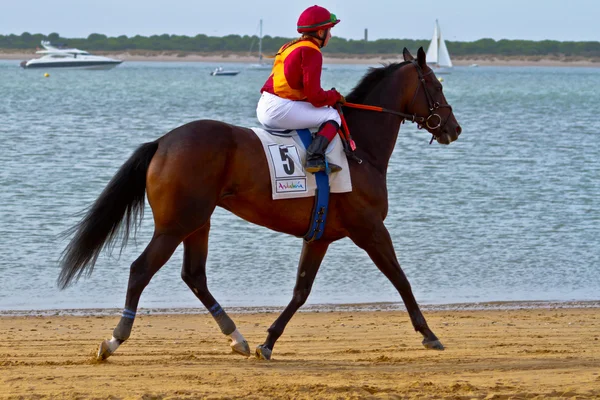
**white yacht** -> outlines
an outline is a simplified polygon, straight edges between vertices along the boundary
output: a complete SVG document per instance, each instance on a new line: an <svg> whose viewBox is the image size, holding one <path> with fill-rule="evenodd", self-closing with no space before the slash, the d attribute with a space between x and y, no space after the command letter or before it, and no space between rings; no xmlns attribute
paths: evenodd
<svg viewBox="0 0 600 400"><path fill-rule="evenodd" d="M111 69L122 63L123 61L106 57L93 55L85 51L73 48L59 48L52 45L47 41L42 41L41 44L45 50L38 50L35 54L41 54L43 57L21 62L20 66L26 69L41 68L65 68L88 69Z"/></svg>

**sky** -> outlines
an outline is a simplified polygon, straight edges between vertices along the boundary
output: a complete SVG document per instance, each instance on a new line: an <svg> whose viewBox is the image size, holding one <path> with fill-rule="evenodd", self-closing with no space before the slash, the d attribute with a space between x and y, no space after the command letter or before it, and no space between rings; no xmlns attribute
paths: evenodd
<svg viewBox="0 0 600 400"><path fill-rule="evenodd" d="M315 0L105 0L0 0L0 34L20 34L24 32L48 34L54 32L68 38L84 38L93 32L113 36L124 36L164 34L224 36L229 34L248 35L258 34L259 19L263 19L263 35L296 37L296 20L304 9L315 4ZM367 27L369 40L383 39L430 39L433 33L434 20L438 18L444 38L451 41L474 41L482 38L503 39L578 41L600 41L600 31L597 20L600 16L600 0L341 0L320 0L319 4L337 15L341 22L332 32L335 36L348 39L362 39Z"/></svg>

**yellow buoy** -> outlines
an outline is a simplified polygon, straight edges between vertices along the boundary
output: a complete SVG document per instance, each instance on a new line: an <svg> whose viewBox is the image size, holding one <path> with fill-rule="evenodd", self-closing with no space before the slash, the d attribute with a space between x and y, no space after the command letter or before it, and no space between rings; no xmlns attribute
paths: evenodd
<svg viewBox="0 0 600 400"><path fill-rule="evenodd" d="M441 77L438 78L439 82L443 82L445 80Z"/></svg>
<svg viewBox="0 0 600 400"><path fill-rule="evenodd" d="M48 78L46 77L50 77L50 74L49 73L45 73L44 76L44 77Z"/></svg>

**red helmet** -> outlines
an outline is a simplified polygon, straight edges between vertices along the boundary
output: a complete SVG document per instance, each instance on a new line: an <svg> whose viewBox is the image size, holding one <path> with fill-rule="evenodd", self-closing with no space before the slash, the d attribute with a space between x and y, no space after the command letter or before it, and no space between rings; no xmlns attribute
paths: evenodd
<svg viewBox="0 0 600 400"><path fill-rule="evenodd" d="M314 5L303 11L298 20L297 25L297 31L300 33L311 32L315 32L321 29L327 29L332 27L341 21L337 17L326 9L320 6Z"/></svg>

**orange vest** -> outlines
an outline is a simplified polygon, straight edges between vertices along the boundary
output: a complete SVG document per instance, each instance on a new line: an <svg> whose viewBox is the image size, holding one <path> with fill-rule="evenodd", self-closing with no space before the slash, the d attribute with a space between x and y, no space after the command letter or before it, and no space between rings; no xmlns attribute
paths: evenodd
<svg viewBox="0 0 600 400"><path fill-rule="evenodd" d="M273 86L275 93L279 97L291 100L305 100L307 97L302 89L293 89L287 82L284 71L284 62L288 55L297 48L305 46L310 47L320 52L321 52L320 48L316 44L309 40L302 40L287 47L283 46L278 52L274 62L273 71L272 69Z"/></svg>

